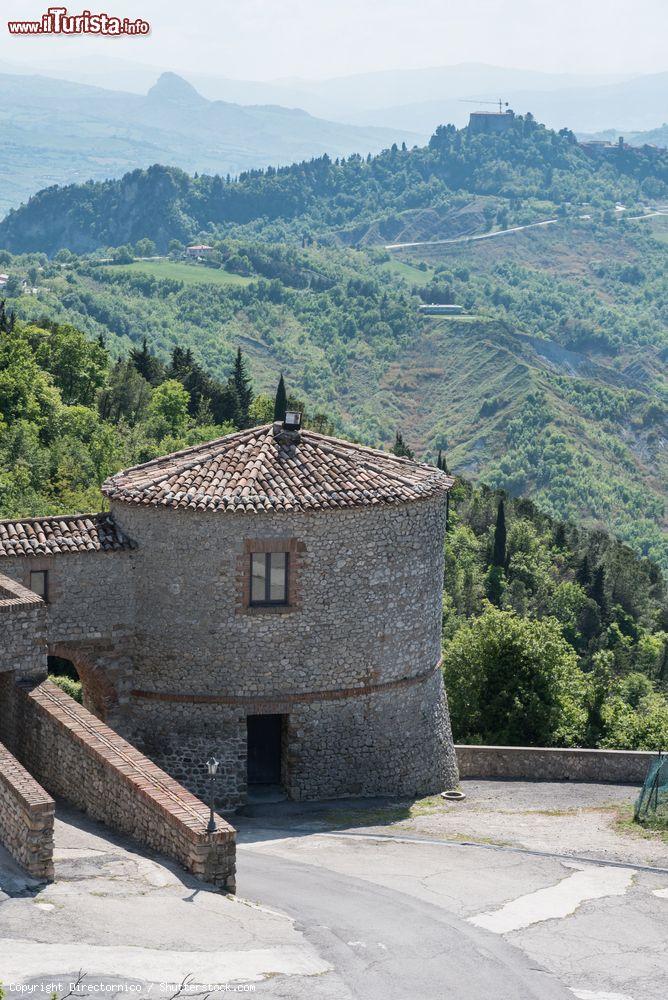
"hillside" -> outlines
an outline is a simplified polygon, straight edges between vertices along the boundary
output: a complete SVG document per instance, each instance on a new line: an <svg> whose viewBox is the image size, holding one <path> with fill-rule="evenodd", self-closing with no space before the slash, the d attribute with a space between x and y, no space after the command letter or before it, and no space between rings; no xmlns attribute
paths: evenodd
<svg viewBox="0 0 668 1000"><path fill-rule="evenodd" d="M286 167L246 172L234 183L215 176L192 177L174 168L156 166L106 182L45 189L0 223L0 244L13 252L42 251L51 254L64 247L80 253L150 237L163 252L173 238L182 241L231 233L235 227L246 226L270 239L285 238L300 239L303 233L330 241L342 235L354 239L361 224L375 224L384 239L392 233L395 220L402 212L426 209L441 215L464 207L474 196L493 199L483 214L485 228L545 218L548 213L612 209L619 200L629 207L648 197L668 197L668 153L650 150L621 150L613 160L589 157L571 133L555 134L529 118L518 118L504 136L477 135L449 126L439 127L426 147L409 150L395 146L372 158L353 156L339 163L328 156Z"/></svg>
<svg viewBox="0 0 668 1000"><path fill-rule="evenodd" d="M238 344L247 354L259 389L271 391L279 370L312 408L327 413L337 428L369 443L390 445L397 429L417 452L432 460L440 447L446 449L453 468L470 478L530 496L552 514L606 527L668 566L665 526L666 441L665 315L668 310L662 276L667 250L645 234L611 227L564 223L560 233L537 230L518 235L511 246L490 240L474 249L460 246L406 252L404 262L384 252L327 248L299 250L236 242L220 243L223 268L164 261L99 266L75 260L69 266L46 266L36 295L18 300L20 315L37 320L44 315L74 323L93 337L103 336L112 353L124 353L144 337L164 361L176 344L189 348L209 372L222 376ZM419 298L464 301L471 314L447 319L418 316ZM642 266L642 279L631 285L624 279ZM615 250L619 264L597 264Z"/></svg>
<svg viewBox="0 0 668 1000"><path fill-rule="evenodd" d="M407 130L364 128L318 119L300 110L272 105L242 106L221 101L208 101L177 75L166 73L143 95L56 80L43 76L0 74L0 122L4 139L0 153L0 213L4 213L44 187L117 177L131 170L158 162L191 171L235 175L250 168L291 162L313 156L376 152L397 140L417 141Z"/></svg>
<svg viewBox="0 0 668 1000"><path fill-rule="evenodd" d="M518 119L507 137L485 137L442 127L424 149L391 149L374 158L320 159L291 167L249 173L234 184L156 166L111 182L44 191L0 224L0 243L12 250L59 252L57 267L37 256L37 295L20 299L19 314L37 320L46 315L72 322L92 336L103 336L113 354L124 353L144 337L163 361L177 344L190 349L208 371L220 376L238 344L248 355L260 388L270 389L278 371L285 371L292 385L340 428L369 443L390 443L399 429L412 448L429 457L446 447L456 468L474 479L530 496L555 515L610 529L667 568L666 517L666 344L668 247L652 236L652 220L632 222L614 208L619 200L630 210L652 190L657 198L668 191L668 154L628 149L605 161L587 156L570 133L556 135L529 119ZM172 246L173 260L134 261L128 248L111 253L115 266L98 262L114 247L150 237L161 248L203 235L216 246L210 266L185 264ZM552 224L491 239L384 251L386 242L463 238L548 219ZM469 313L460 319L439 320L418 315L420 301L461 303ZM2 265L29 277L30 258L9 264ZM94 252L90 260L74 260L66 248Z"/></svg>

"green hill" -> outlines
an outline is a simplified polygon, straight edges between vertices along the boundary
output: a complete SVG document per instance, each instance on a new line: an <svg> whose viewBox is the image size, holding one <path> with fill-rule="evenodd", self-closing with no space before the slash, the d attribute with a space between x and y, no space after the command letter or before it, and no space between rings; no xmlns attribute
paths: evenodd
<svg viewBox="0 0 668 1000"><path fill-rule="evenodd" d="M229 234L234 227L248 226L270 238L301 235L305 231L321 240L361 241L361 226L373 226L381 241L390 242L396 231L396 218L403 212L427 209L437 217L455 214L474 197L483 198L480 213L485 227L531 221L558 210L576 212L580 207L610 209L620 200L628 206L645 197L668 197L668 152L648 149L621 149L613 159L590 158L568 130L554 134L529 117L516 119L507 133L500 136L478 135L446 125L439 128L424 149L391 148L373 158L356 155L335 162L328 156L291 166L243 172L237 181L227 182L218 176L191 177L174 168L159 166L134 171L118 180L50 188L40 192L0 223L0 244L13 252L42 251L51 254L64 247L79 253L149 238L163 251L172 239L187 241L201 235Z"/></svg>
<svg viewBox="0 0 668 1000"><path fill-rule="evenodd" d="M179 345L215 376L224 376L238 344L249 357L259 388L272 391L279 371L312 408L328 414L336 427L368 443L390 445L398 429L416 452L430 460L443 447L455 468L474 479L532 497L548 512L610 529L667 568L666 509L668 246L652 235L651 221L626 221L634 204L668 194L668 153L622 148L610 158L589 157L568 132L554 134L527 117L516 119L508 134L497 138L441 127L424 149L390 149L374 158L333 161L326 157L291 167L250 172L231 184L217 177L193 177L157 166L111 182L45 190L0 223L0 244L13 251L58 252L58 260L6 257L3 268L38 280L37 295L21 297L17 307L26 318L66 320L106 342L113 355L124 354L144 338L164 362ZM173 260L134 261L127 249L113 255L116 265L99 263L107 248L151 238L160 248L203 236L216 247L209 266ZM418 314L423 302L460 303L467 315L443 320ZM465 238L548 219L551 225L469 242ZM459 242L385 251L383 243L458 238ZM65 249L95 251L90 259L74 259Z"/></svg>

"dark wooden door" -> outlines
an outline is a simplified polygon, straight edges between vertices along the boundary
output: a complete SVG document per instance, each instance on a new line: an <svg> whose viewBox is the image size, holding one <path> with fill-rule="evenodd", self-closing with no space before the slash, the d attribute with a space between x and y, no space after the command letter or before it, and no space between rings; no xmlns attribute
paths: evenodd
<svg viewBox="0 0 668 1000"><path fill-rule="evenodd" d="M247 719L247 775L249 784L281 784L282 715L249 715Z"/></svg>

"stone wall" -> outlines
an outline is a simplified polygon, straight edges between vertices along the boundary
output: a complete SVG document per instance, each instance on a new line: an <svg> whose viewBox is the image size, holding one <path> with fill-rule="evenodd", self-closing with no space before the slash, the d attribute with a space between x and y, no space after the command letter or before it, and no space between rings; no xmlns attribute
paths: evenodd
<svg viewBox="0 0 668 1000"><path fill-rule="evenodd" d="M247 791L246 766L246 714L280 714L285 717L283 783L289 796L297 800L363 795L424 795L457 786L458 777L441 671L438 666L421 678L393 682L364 694L358 689L327 693L325 697L288 695L284 698L245 700L238 706L223 703L232 697L185 695L175 702L156 695L147 699L152 722L138 745L148 756L196 794L205 796L208 786L203 762L213 753L220 760L217 807L232 810L245 802Z"/></svg>
<svg viewBox="0 0 668 1000"><path fill-rule="evenodd" d="M102 718L122 728L122 712L119 708L126 700L130 679L134 613L131 551L67 553L47 556L8 556L0 559L0 571L28 588L31 571L48 570L48 602L45 607L45 631L48 641L48 653L72 660L81 678L87 707Z"/></svg>
<svg viewBox="0 0 668 1000"><path fill-rule="evenodd" d="M46 606L40 598L17 581L0 574L0 740L12 750L14 746L16 725L14 694L16 677L40 679L46 676Z"/></svg>
<svg viewBox="0 0 668 1000"><path fill-rule="evenodd" d="M403 505L314 512L234 513L151 508L113 503L112 514L122 530L138 543L133 555L136 616L135 688L178 693L201 692L270 697L287 691L306 692L347 688L417 675L434 666L440 657L441 608L445 506L442 498ZM298 604L285 608L246 608L243 603L244 577L250 566L250 542L278 540L295 549Z"/></svg>
<svg viewBox="0 0 668 1000"><path fill-rule="evenodd" d="M209 813L208 808L111 729L70 698L48 679L37 686L24 685L20 687L19 715L20 723L19 755L26 767L52 794L62 797L97 820L174 859L195 875L230 891L234 891L235 853L235 830L217 816L217 833L206 834Z"/></svg>
<svg viewBox="0 0 668 1000"><path fill-rule="evenodd" d="M4 745L0 744L0 841L14 858L31 876L40 880L53 880L53 833L55 805L54 801L13 756Z"/></svg>
<svg viewBox="0 0 668 1000"><path fill-rule="evenodd" d="M500 779L548 781L569 781L642 784L646 776L651 761L657 757L655 753L640 751L576 749L457 745L456 751L461 779Z"/></svg>
<svg viewBox="0 0 668 1000"><path fill-rule="evenodd" d="M0 573L0 672L9 671L26 676L36 676L44 675L46 671L46 641L45 637L46 621L46 607L43 601L19 582Z"/></svg>

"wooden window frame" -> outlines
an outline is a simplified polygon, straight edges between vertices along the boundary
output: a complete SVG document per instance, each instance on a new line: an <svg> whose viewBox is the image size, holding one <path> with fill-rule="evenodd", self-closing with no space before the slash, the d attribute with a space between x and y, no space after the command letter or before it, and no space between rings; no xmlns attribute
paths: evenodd
<svg viewBox="0 0 668 1000"><path fill-rule="evenodd" d="M267 551L265 552L253 552L249 554L250 565L249 569L250 577L250 589L249 606L253 608L260 607L284 607L289 606L290 586L290 551L273 552ZM271 599L271 564L273 555L283 555L285 560L283 590L284 596L280 599ZM261 556L265 559L265 596L263 600L252 600L253 560Z"/></svg>

